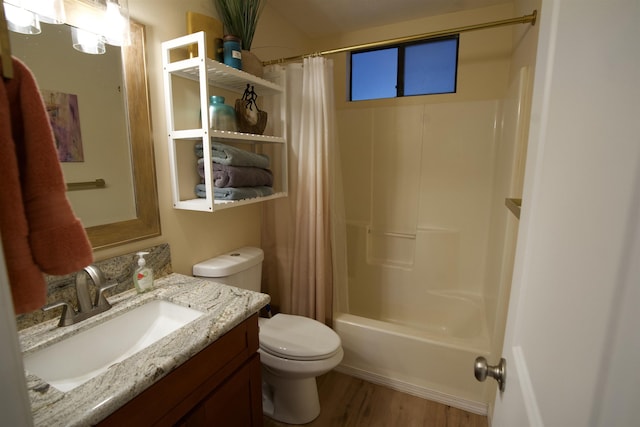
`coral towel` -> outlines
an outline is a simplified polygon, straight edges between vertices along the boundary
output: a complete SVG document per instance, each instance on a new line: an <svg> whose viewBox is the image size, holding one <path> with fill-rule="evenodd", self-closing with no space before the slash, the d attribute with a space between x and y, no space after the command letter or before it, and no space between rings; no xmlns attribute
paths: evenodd
<svg viewBox="0 0 640 427"><path fill-rule="evenodd" d="M91 246L81 222L76 218L66 197L66 190L55 147L55 141L44 104L33 75L26 66L14 58L14 78L0 83L0 231L16 315L41 308L46 302L46 285L43 273L58 275L66 274L82 269L93 261Z"/></svg>

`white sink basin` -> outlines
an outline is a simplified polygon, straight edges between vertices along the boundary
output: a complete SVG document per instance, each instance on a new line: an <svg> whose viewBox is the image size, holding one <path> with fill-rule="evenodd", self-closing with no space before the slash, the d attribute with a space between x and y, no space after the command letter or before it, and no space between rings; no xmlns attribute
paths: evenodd
<svg viewBox="0 0 640 427"><path fill-rule="evenodd" d="M66 392L103 373L112 365L122 361L190 322L201 316L202 312L162 300L154 300L128 311L118 316L24 357L25 368L59 390Z"/></svg>

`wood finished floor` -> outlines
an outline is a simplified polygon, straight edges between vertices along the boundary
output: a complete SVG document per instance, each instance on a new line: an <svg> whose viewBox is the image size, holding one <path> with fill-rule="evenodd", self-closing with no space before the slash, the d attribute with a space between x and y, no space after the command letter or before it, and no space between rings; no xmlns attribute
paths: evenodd
<svg viewBox="0 0 640 427"><path fill-rule="evenodd" d="M315 427L456 427L488 427L487 417L478 415L397 391L337 372L333 371L317 379L321 409L321 414L317 419L304 426ZM284 427L290 425L275 421L265 416L264 427Z"/></svg>

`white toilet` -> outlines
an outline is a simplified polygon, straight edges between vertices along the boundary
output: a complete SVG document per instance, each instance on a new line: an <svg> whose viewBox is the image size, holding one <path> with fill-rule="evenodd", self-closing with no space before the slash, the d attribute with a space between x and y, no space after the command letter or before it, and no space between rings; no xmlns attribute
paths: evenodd
<svg viewBox="0 0 640 427"><path fill-rule="evenodd" d="M317 321L306 317L284 314L277 314L271 318L259 318L259 350L262 367L263 395L263 413L278 421L290 424L305 424L315 419L321 413L316 382L316 377L333 369L341 362L343 355L340 338L332 329ZM262 262L265 256L260 248L245 247L194 265L192 275L254 291L260 292Z"/></svg>

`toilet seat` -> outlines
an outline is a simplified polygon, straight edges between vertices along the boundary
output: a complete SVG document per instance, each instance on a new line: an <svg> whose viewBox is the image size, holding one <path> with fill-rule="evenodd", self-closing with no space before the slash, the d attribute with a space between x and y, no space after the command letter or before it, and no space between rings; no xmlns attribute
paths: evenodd
<svg viewBox="0 0 640 427"><path fill-rule="evenodd" d="M291 360L310 361L328 359L332 357L341 350L341 343L340 338L332 329L317 321L306 317L279 313L269 319L259 319L260 330L259 334L260 350L275 356Z"/></svg>

